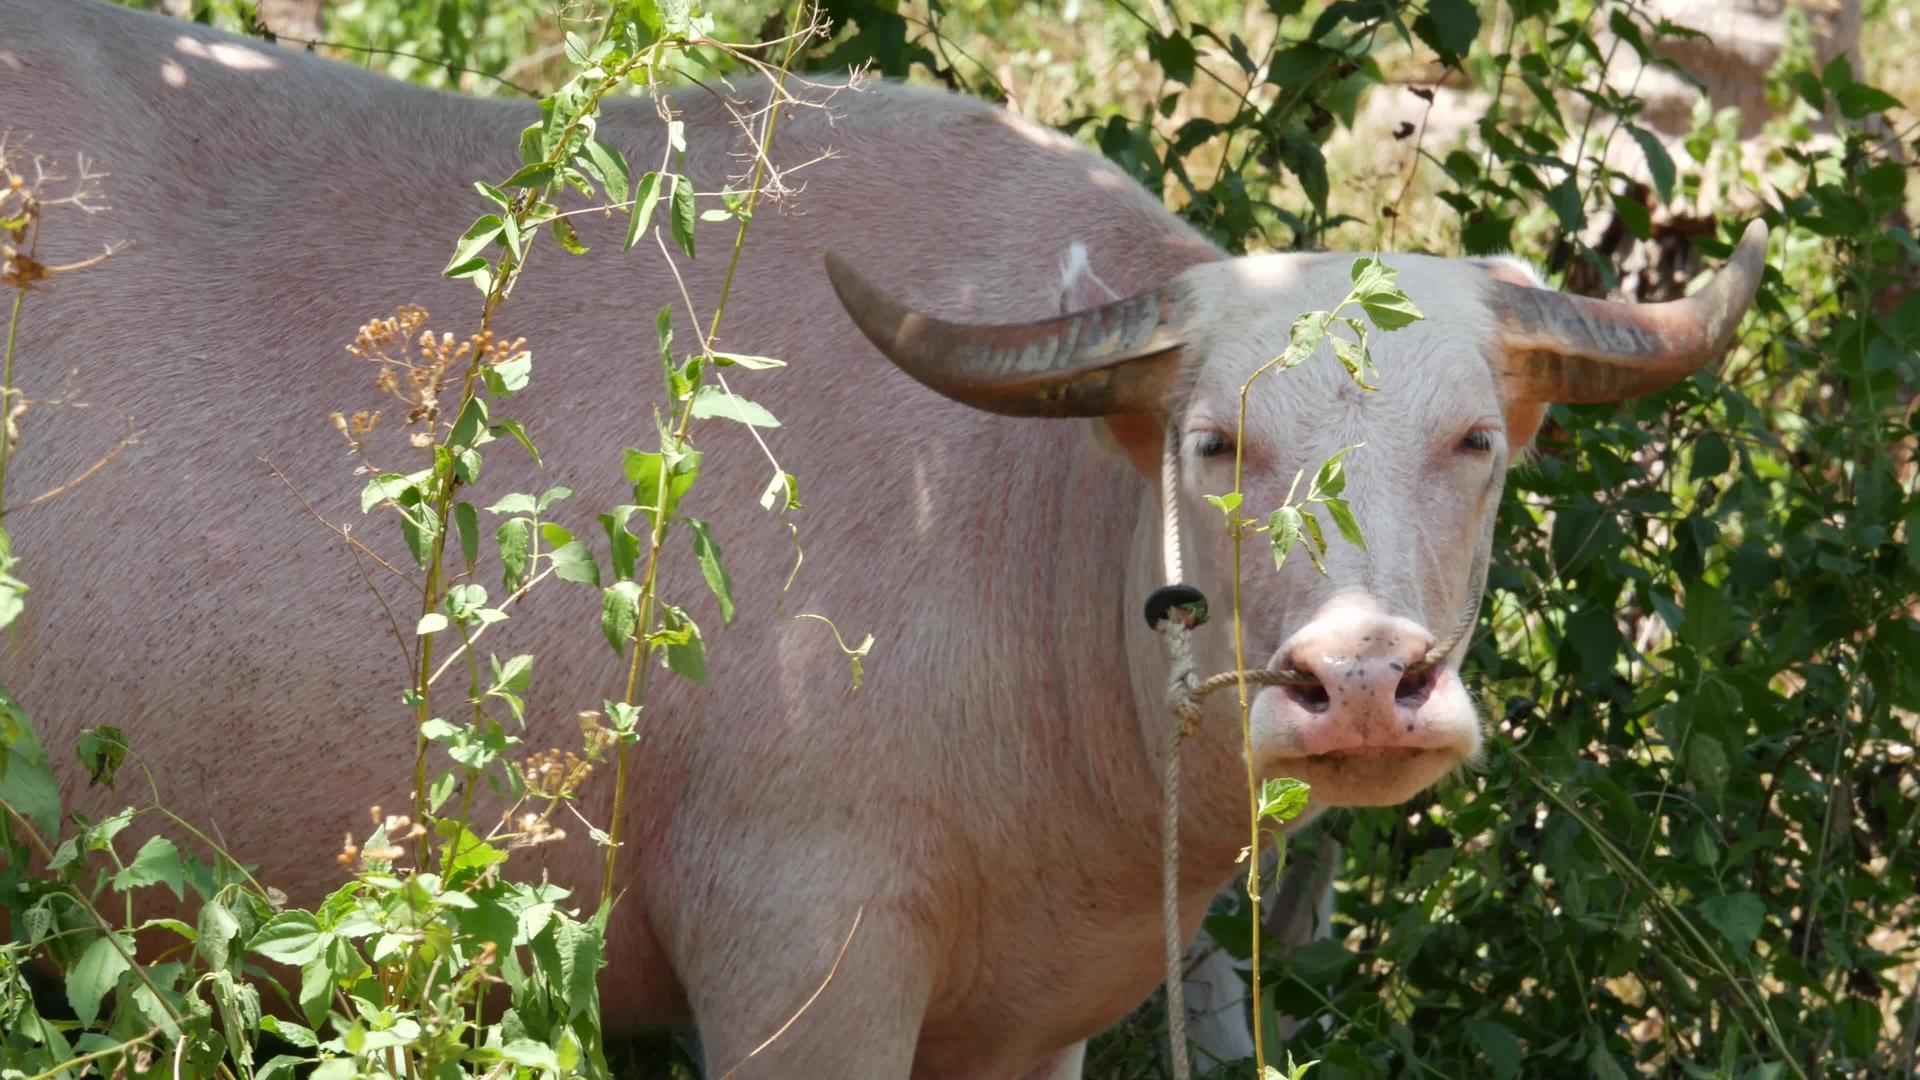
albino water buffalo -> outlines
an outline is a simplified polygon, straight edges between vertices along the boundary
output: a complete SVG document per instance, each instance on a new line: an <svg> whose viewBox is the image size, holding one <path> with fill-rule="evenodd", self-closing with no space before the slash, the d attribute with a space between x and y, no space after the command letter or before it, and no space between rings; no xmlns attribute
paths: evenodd
<svg viewBox="0 0 1920 1080"><path fill-rule="evenodd" d="M792 555L786 531L757 505L769 470L742 428L713 422L697 430L705 472L691 499L724 547L741 611L725 630L687 559L663 586L709 629L711 689L663 678L648 706L602 998L610 1028L696 1023L715 1072L740 1061L809 997L862 911L837 976L745 1073L771 1077L999 1077L1079 1074L1080 1043L1144 998L1160 976L1159 779L1167 660L1140 607L1161 576L1159 468L1164 426L1177 428L1188 577L1222 604L1228 547L1205 496L1229 488L1238 391L1250 372L1285 346L1293 318L1347 292L1348 255L1225 257L1104 160L1060 135L969 99L880 85L783 121L775 157L808 166L799 198L752 225L721 345L789 360L788 371L737 377L785 420L769 441L802 481L805 566L782 601ZM371 370L341 353L362 321L416 301L454 333L472 327L477 294L437 276L455 238L481 210L469 182L510 172L531 105L429 93L307 55L95 4L0 0L0 124L54 160L82 154L110 173L112 213L50 222L41 257L58 263L130 239L121 255L27 298L19 367L30 397L83 397L90 409L40 408L6 482L27 495L68 480L121 438L123 409L145 434L67 495L9 516L32 601L0 670L64 760L67 805L98 813L129 796L89 789L65 750L83 724L118 722L155 770L164 800L300 900L339 880L332 853L371 803L405 803L413 735L397 696L404 672L375 600L340 544L267 469L272 462L328 521L360 523L359 485L328 413L371 403ZM1633 309L1560 297L1511 264L1393 258L1425 320L1374 340L1382 388L1362 393L1328 354L1254 389L1243 448L1249 510L1277 507L1296 472L1351 444L1348 487L1368 548L1335 543L1323 577L1297 557L1280 574L1250 559L1245 607L1251 663L1303 671L1318 681L1261 691L1253 706L1255 766L1310 781L1319 806L1400 801L1474 758L1482 723L1456 671L1464 643L1431 668L1418 662L1473 615L1503 473L1553 401L1602 401L1655 391L1713 362L1728 342L1761 272L1762 229L1705 292L1673 305ZM566 483L581 534L599 508L627 500L618 449L650 443L657 383L652 314L680 296L656 252L618 255L620 220L583 218L584 260L545 248L499 317L536 355L533 385L512 403L545 453L546 471L490 450L485 491ZM539 589L487 645L537 655L528 744L572 746L574 715L616 691L621 667L602 641L589 589ZM1228 877L1247 831L1239 733L1220 694L1183 756L1186 929ZM759 86L681 93L701 191L740 167L721 98ZM635 163L661 161L664 135L650 103L617 102L600 127ZM853 692L830 634L794 612L820 612L878 640L865 688ZM515 859L591 892L600 856L573 840ZM679 261L693 297L710 310L730 229L704 226L700 259ZM1229 636L1220 619L1194 637L1203 673L1230 666ZM597 776L583 809L605 822L612 787Z"/></svg>

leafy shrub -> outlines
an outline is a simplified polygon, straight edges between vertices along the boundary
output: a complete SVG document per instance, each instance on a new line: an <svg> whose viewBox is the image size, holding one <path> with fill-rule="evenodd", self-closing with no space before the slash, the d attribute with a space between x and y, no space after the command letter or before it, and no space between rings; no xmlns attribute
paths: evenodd
<svg viewBox="0 0 1920 1080"><path fill-rule="evenodd" d="M1638 121L1644 103L1602 78L1611 58L1681 34L1625 0L1450 0L1082 5L1055 19L986 0L907 6L885 0L827 0L836 33L807 57L821 69L857 63L1003 100L1018 72L1047 72L1043 115L1100 149L1229 251L1389 243L1399 228L1457 254L1515 248L1579 288L1604 292L1621 271L1595 229L1714 261L1745 223L1724 214L1689 232L1662 229L1669 208L1739 196L1759 205L1775 234L1772 264L1738 347L1719 371L1626 407L1556 407L1500 515L1484 622L1469 664L1494 728L1484 766L1413 807L1332 815L1302 845L1340 841L1341 895L1332 938L1265 960L1264 1014L1321 1015L1286 1044L1322 1076L1895 1076L1912 1072L1920 1003L1915 957L1920 632L1912 405L1920 302L1910 290L1920 250L1904 221L1913 150L1887 138L1899 103L1848 67L1790 48L1768 81L1778 115L1743 145L1734 118L1702 109L1678 159ZM485 1030L503 1060L511 1030L452 1021L476 991L446 977L400 1016L351 960L405 908L473 947L470 909L523 915L557 899L507 892L476 897L469 858L496 847L438 833L439 880L388 885L377 862L310 927L282 913L230 863L167 850L114 851L112 819L66 837L72 855L14 916L79 982L79 1001L116 1000L112 1023L73 1042L35 1012L14 965L4 985L6 1049L33 1070L176 1023L208 1069L263 1029L237 944L325 964L334 987L369 1004L332 1036L362 1057ZM498 76L529 50L519 35L560 30L525 7L359 1L329 13L327 31L354 45L423 52L413 77L451 81L462 66ZM579 1047L582 1068L599 1068L597 1031L579 1006L597 918L553 918L510 944L534 989L518 1034ZM1380 147L1341 148L1364 102L1411 68L1427 101L1440 80L1489 92L1489 108L1457 147L1405 132L1385 183L1350 183ZM116 971L123 940L100 900L139 886L198 895L200 922L154 928L193 940L192 963ZM1152 1006L1095 1047L1090 1075L1158 1075ZM689 648L692 632L644 618L616 591L608 623L616 639L659 625L643 645ZM769 14L742 4L715 12L724 27L748 33ZM1606 150L1624 140L1643 155L1644 175L1615 171ZM479 600L442 613L451 628L489 609ZM511 660L482 689L513 695ZM634 472L675 468L669 445ZM413 481L420 503L441 505L445 491ZM493 737L429 729L460 747ZM684 1065L651 1058L631 1067L644 1074ZM1837 138L1813 138L1822 117L1837 122ZM241 4L206 17L250 21Z"/></svg>

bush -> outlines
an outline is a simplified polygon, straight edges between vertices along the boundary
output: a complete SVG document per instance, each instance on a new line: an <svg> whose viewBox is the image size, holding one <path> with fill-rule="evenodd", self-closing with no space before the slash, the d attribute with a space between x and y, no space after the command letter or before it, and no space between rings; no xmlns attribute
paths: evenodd
<svg viewBox="0 0 1920 1080"><path fill-rule="evenodd" d="M1420 242L1453 254L1518 250L1576 289L1672 290L1671 275L1622 270L1626 253L1662 268L1724 257L1751 207L1774 229L1774 258L1739 345L1720 370L1626 407L1556 407L1501 513L1484 618L1470 663L1493 729L1485 764L1413 807L1332 815L1303 844L1339 840L1342 884L1331 937L1264 960L1262 1015L1324 1016L1285 1043L1320 1076L1898 1076L1912 1073L1920 1014L1916 940L1920 781L1912 756L1920 705L1920 511L1913 460L1920 248L1905 222L1914 151L1890 135L1907 112L1844 60L1820 62L1800 34L1766 78L1774 115L1743 140L1739 117L1701 107L1678 145L1655 136L1639 97L1604 77L1616 55L1651 59L1687 34L1623 0L1269 1L1264 9L1204 0L1180 8L1073 4L1059 19L984 0L911 7L884 0L828 0L835 33L805 57L820 70L856 63L1015 103L1096 146L1229 251ZM271 896L226 860L204 862L170 847L118 853L111 819L70 835L55 880L28 883L0 988L9 1065L32 1074L80 1053L138 1054L143 1031L189 1029L196 1066L242 1065L263 1030L304 1048L319 1032L262 1019L237 948L325 969L314 978L364 1004L334 1021L339 1059L378 1065L386 1048L420 1047L421 1061L551 1068L522 1038L588 1072L602 1070L588 979L603 910L504 941L473 926L555 900L501 884L471 888L496 847L438 822L416 842L440 844L436 881L387 879L378 861L316 914L273 912ZM402 75L481 88L500 75L561 30L528 7L359 1L327 13L326 37L431 57L394 63ZM458 1020L479 991L451 971L393 996L361 953L422 911L467 949L520 950L538 1001L513 993L520 1029ZM163 927L193 941L192 963L132 976L102 892L158 885L199 895L198 924ZM1440 85L1489 95L1457 143L1429 143L1425 127L1354 140L1366 102L1405 83L1431 106ZM74 1040L35 1011L16 964L31 946L63 963L78 1005L118 996L113 1021ZM1159 1076L1159 1015L1151 1005L1094 1047L1090 1076ZM609 591L610 635L686 651L692 632L645 616L634 593ZM377 495L438 507L442 545L454 504L442 478L408 479ZM788 17L738 3L712 13L725 30L778 35ZM688 1066L671 1048L626 1063L638 1075ZM1247 940L1245 904L1212 923L1223 943ZM251 9L211 5L202 17L250 24ZM512 698L512 660L481 689ZM613 702L598 752L627 731ZM484 743L486 733L433 732L458 749ZM449 627L489 609L478 599L446 612ZM674 467L671 444L629 474ZM501 768L492 750L466 767Z"/></svg>

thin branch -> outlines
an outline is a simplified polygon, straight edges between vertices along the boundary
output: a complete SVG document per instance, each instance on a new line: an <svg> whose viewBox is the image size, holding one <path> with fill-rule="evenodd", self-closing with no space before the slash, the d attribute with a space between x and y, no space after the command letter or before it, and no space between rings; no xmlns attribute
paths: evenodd
<svg viewBox="0 0 1920 1080"><path fill-rule="evenodd" d="M864 914L864 904L856 913L854 920L826 976L796 1012L789 1017L774 1033L748 1053L742 1060L720 1076L719 1080L729 1080L751 1060L782 1036L815 1002L831 982L847 952Z"/></svg>

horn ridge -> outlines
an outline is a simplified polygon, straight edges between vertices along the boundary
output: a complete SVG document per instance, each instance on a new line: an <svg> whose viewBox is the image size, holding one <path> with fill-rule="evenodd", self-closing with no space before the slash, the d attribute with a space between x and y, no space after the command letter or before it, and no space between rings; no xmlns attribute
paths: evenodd
<svg viewBox="0 0 1920 1080"><path fill-rule="evenodd" d="M1085 417L1159 410L1177 381L1186 305L1179 289L1171 286L1073 313L1028 322L1001 324L964 324L912 311L866 277L836 252L825 253L827 274L844 308L868 340L907 374L943 395L984 410L1016 416Z"/></svg>
<svg viewBox="0 0 1920 1080"><path fill-rule="evenodd" d="M1482 293L1496 322L1496 344L1502 356L1500 374L1510 398L1535 402L1584 403L1610 401L1657 392L1716 361L1730 347L1742 316L1750 305L1763 275L1768 231L1764 222L1756 220L1748 226L1726 265L1699 292L1681 299L1655 304L1635 304L1580 297L1489 278Z"/></svg>

